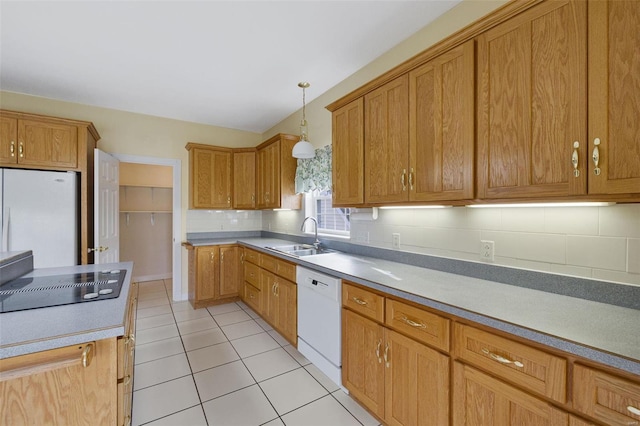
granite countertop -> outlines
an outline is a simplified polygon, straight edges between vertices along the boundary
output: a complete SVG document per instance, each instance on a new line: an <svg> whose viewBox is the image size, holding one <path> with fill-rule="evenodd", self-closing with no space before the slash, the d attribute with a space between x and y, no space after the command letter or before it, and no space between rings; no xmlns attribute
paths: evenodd
<svg viewBox="0 0 640 426"><path fill-rule="evenodd" d="M97 301L10 312L0 314L0 359L102 339L120 336L124 334L125 317L133 267L133 262L122 262L113 264L90 265L35 269L23 277L30 277L93 272L109 269L126 269L126 273L119 297Z"/></svg>
<svg viewBox="0 0 640 426"><path fill-rule="evenodd" d="M193 246L236 243L297 263L301 266L367 286L463 318L467 319L607 365L640 375L640 310L628 308L511 285L374 258L340 252L298 258L271 250L265 247L294 244L289 240L262 238L242 238L234 239L193 239L189 241Z"/></svg>

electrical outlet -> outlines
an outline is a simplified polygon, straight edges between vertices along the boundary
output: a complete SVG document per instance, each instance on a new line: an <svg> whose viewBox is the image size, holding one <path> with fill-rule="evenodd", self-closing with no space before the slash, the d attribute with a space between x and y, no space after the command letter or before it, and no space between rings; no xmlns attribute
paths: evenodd
<svg viewBox="0 0 640 426"><path fill-rule="evenodd" d="M400 234L398 233L393 233L392 236L392 247L395 249L400 249Z"/></svg>
<svg viewBox="0 0 640 426"><path fill-rule="evenodd" d="M482 261L489 262L494 262L494 241L486 240L481 240L481 244L480 255Z"/></svg>

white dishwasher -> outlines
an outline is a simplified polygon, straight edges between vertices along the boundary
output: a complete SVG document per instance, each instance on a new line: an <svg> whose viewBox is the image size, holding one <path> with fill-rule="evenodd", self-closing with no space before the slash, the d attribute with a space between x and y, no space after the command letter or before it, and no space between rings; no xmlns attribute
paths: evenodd
<svg viewBox="0 0 640 426"><path fill-rule="evenodd" d="M298 305L298 350L319 369L338 385L342 387L341 376L341 280L297 265Z"/></svg>

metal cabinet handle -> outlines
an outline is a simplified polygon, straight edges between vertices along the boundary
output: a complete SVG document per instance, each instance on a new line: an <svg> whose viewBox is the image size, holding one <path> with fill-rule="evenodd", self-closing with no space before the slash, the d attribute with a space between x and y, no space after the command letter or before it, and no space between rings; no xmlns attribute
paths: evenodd
<svg viewBox="0 0 640 426"><path fill-rule="evenodd" d="M416 322L410 319L405 316L403 316L400 320L410 326L418 328L426 328L426 326L425 324Z"/></svg>
<svg viewBox="0 0 640 426"><path fill-rule="evenodd" d="M227 198L227 204L230 204L231 202L231 198L229 195Z"/></svg>
<svg viewBox="0 0 640 426"><path fill-rule="evenodd" d="M599 138L595 138L594 141L594 147L592 155L592 157L594 164L595 168L594 169L594 173L596 176L600 175L601 171L599 167L599 161L600 157L599 152L599 146L601 142Z"/></svg>
<svg viewBox="0 0 640 426"><path fill-rule="evenodd" d="M367 302L354 296L353 298L352 296L352 300L358 304L362 306L363 306L367 305Z"/></svg>
<svg viewBox="0 0 640 426"><path fill-rule="evenodd" d="M502 364L512 364L517 367L521 368L525 366L524 365L523 363L519 361L514 361L501 356L492 352L485 348L484 349L483 347L482 352L487 355L492 359Z"/></svg>
<svg viewBox="0 0 640 426"><path fill-rule="evenodd" d="M12 140L10 143L10 151L11 157L15 157L15 141Z"/></svg>
<svg viewBox="0 0 640 426"><path fill-rule="evenodd" d="M410 190L414 190L414 170L415 169L411 168L409 174L409 186Z"/></svg>
<svg viewBox="0 0 640 426"><path fill-rule="evenodd" d="M221 253L221 257L220 261L223 262L224 260L224 252Z"/></svg>
<svg viewBox="0 0 640 426"><path fill-rule="evenodd" d="M627 410L631 413L640 416L640 409L629 405L628 407L627 405Z"/></svg>
<svg viewBox="0 0 640 426"><path fill-rule="evenodd" d="M255 194L251 194L251 202L254 203L255 201Z"/></svg>
<svg viewBox="0 0 640 426"><path fill-rule="evenodd" d="M402 176L401 174L401 179L402 191L406 191L407 188L406 183L406 169L403 169Z"/></svg>
<svg viewBox="0 0 640 426"><path fill-rule="evenodd" d="M129 384L131 381L131 375L127 375L124 380L124 382L123 382L125 386L129 385Z"/></svg>
<svg viewBox="0 0 640 426"><path fill-rule="evenodd" d="M125 338L125 344L127 345L131 344L131 345L135 344L135 337L134 333L130 333L128 337L127 335Z"/></svg>
<svg viewBox="0 0 640 426"><path fill-rule="evenodd" d="M385 365L388 369L390 366L390 361L389 350L389 346L388 341L385 345L385 349L383 357L385 362Z"/></svg>
<svg viewBox="0 0 640 426"><path fill-rule="evenodd" d="M19 157L23 158L24 156L24 147L22 142L19 142L18 150L19 154Z"/></svg>
<svg viewBox="0 0 640 426"><path fill-rule="evenodd" d="M252 292L250 295L250 299L254 299L255 297L255 296Z"/></svg>
<svg viewBox="0 0 640 426"><path fill-rule="evenodd" d="M576 141L573 144L573 151L571 161L572 164L574 169L573 173L576 178L580 176L580 171L578 170L579 160L578 153L579 143L580 142Z"/></svg>
<svg viewBox="0 0 640 426"><path fill-rule="evenodd" d="M376 356L378 360L379 363L382 363L382 360L380 356L380 350L382 342L382 340L379 340L377 344L376 351Z"/></svg>
<svg viewBox="0 0 640 426"><path fill-rule="evenodd" d="M82 353L82 367L87 368L90 364L93 357L92 348L93 350L93 343L89 343L91 344L87 344Z"/></svg>

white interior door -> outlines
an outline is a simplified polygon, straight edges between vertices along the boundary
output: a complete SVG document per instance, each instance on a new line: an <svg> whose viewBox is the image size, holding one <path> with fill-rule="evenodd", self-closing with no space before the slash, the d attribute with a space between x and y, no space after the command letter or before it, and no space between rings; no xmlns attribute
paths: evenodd
<svg viewBox="0 0 640 426"><path fill-rule="evenodd" d="M95 149L95 168L94 195L95 199L94 214L94 263L99 264L119 262L119 160L105 152Z"/></svg>

